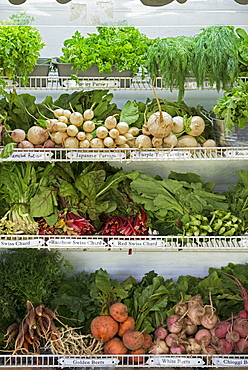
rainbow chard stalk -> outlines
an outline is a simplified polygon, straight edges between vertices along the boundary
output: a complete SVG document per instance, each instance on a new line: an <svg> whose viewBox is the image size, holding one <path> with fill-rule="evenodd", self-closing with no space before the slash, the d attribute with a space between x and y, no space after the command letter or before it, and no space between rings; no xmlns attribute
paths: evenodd
<svg viewBox="0 0 248 370"><path fill-rule="evenodd" d="M95 228L91 225L90 221L72 212L66 212L65 217L65 224L77 234L80 235L88 235L95 231Z"/></svg>

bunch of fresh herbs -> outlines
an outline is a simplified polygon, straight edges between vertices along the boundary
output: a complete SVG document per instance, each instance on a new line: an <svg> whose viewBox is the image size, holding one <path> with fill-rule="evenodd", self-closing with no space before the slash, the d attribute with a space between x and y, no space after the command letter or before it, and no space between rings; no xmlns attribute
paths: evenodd
<svg viewBox="0 0 248 370"><path fill-rule="evenodd" d="M97 33L88 33L86 38L77 30L72 37L64 41L64 46L62 49L63 54L60 58L60 62L73 64L73 68L85 71L95 64L99 69L100 74L104 72L108 73L112 72L113 66L120 72L124 70L131 69L134 76L145 63L145 53L150 41L147 36L143 34L135 27L122 27L112 26L110 27L97 27Z"/></svg>
<svg viewBox="0 0 248 370"><path fill-rule="evenodd" d="M213 113L215 114L216 118L220 119L224 121L226 132L233 132L236 126L242 129L246 128L248 121L248 81L239 80L239 83L233 87L226 90L223 95L217 99L216 104L212 108Z"/></svg>

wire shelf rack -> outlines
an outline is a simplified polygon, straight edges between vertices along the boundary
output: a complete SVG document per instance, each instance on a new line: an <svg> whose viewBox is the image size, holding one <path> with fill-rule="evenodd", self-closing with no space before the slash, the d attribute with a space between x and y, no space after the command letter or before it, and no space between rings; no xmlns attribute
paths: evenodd
<svg viewBox="0 0 248 370"><path fill-rule="evenodd" d="M126 368L128 367L135 368L139 367L146 368L169 367L170 369L186 367L195 368L215 368L226 367L231 369L248 366L248 355L191 355L138 355L120 355L116 356L104 355L97 355L92 357L86 356L66 356L47 354L12 355L10 354L5 355L0 355L0 368L64 368L68 369L73 368L85 368L89 367L96 368L103 368L112 369L116 367Z"/></svg>
<svg viewBox="0 0 248 370"><path fill-rule="evenodd" d="M153 86L158 90L169 89L164 87L162 77L157 77L154 81L149 77L143 77L139 75L134 77L78 77L77 81L68 76L59 76L55 74L53 74L46 76L29 76L27 85L23 86L19 76L15 83L4 76L0 77L7 82L6 88L28 90L65 90L88 89L95 89L132 90L150 90ZM195 80L193 77L189 77L186 81L184 86L185 90L195 90L199 89ZM203 89L215 89L215 86L212 86L207 79L203 84ZM247 81L248 77L240 77L243 81Z"/></svg>
<svg viewBox="0 0 248 370"><path fill-rule="evenodd" d="M198 147L196 148L172 148L174 149L160 148L141 149L133 148L107 148L97 149L89 148L85 149L55 148L50 149L46 148L19 149L15 149L13 153L7 157L3 158L0 158L0 162L9 161L36 161L51 162L55 161L66 162L84 161L133 162L138 162L157 161L161 160L176 161L195 160L199 161L214 160L214 161L221 160L233 160L248 159L248 147L237 147L233 148L223 147L208 148ZM0 146L0 155L4 148Z"/></svg>
<svg viewBox="0 0 248 370"><path fill-rule="evenodd" d="M203 251L226 251L243 252L247 250L248 246L248 234L228 237L210 236L187 237L177 236L139 236L133 237L120 236L78 235L68 236L70 235L0 235L0 248L32 248L63 249L89 251L125 251L130 254L134 251L190 251L194 250Z"/></svg>

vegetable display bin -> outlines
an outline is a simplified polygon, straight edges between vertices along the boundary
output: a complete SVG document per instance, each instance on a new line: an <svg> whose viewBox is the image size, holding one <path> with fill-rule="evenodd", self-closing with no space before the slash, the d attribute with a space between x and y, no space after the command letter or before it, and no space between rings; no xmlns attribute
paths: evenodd
<svg viewBox="0 0 248 370"><path fill-rule="evenodd" d="M235 126L235 130L233 132L229 132L225 126L224 120L218 119L212 114L210 116L212 121L213 127L213 132L214 138L217 144L217 146L232 147L248 147L248 122L246 128L242 129L237 126Z"/></svg>
<svg viewBox="0 0 248 370"><path fill-rule="evenodd" d="M111 73L99 73L99 68L95 65L92 66L85 71L74 69L73 68L72 64L66 63L54 62L54 65L57 69L59 77L60 76L69 77L73 74L77 75L79 77L85 77L88 79L93 78L97 78L104 79L113 77L120 78L124 78L129 77L128 79L124 80L120 80L120 88L125 88L123 87L129 88L131 85L132 70L130 69L122 71L121 72L117 71L115 67L113 67L113 69ZM60 80L60 83L62 86L65 80L61 79Z"/></svg>

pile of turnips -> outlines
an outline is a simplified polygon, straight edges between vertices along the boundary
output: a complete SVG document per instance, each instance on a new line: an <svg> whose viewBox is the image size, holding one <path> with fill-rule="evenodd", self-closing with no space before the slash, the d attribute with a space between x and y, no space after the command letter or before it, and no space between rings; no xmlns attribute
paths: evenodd
<svg viewBox="0 0 248 370"><path fill-rule="evenodd" d="M134 140L139 133L139 129L135 127L131 127L125 122L118 122L115 115L108 116L103 123L93 122L94 114L92 107L82 113L71 110L67 110L60 108L53 110L54 118L45 120L46 128L36 125L32 126L27 133L20 129L16 129L11 132L12 141L18 144L17 148L53 148L57 147L70 148L128 148L133 146Z"/></svg>
<svg viewBox="0 0 248 370"><path fill-rule="evenodd" d="M11 131L11 138L18 148L89 148L136 148L140 149L149 148L199 147L215 147L216 143L211 139L206 140L201 136L205 128L205 123L202 117L198 116L186 117L177 116L173 117L166 112L162 111L158 100L159 110L151 115L142 127L142 129L132 126L125 122L118 121L118 114L109 116L102 122L97 122L94 119L94 113L93 106L81 113L73 110L58 108L54 110L47 108L54 114L54 118L44 119L44 127L37 125L30 127L27 133L21 129L15 129Z"/></svg>

